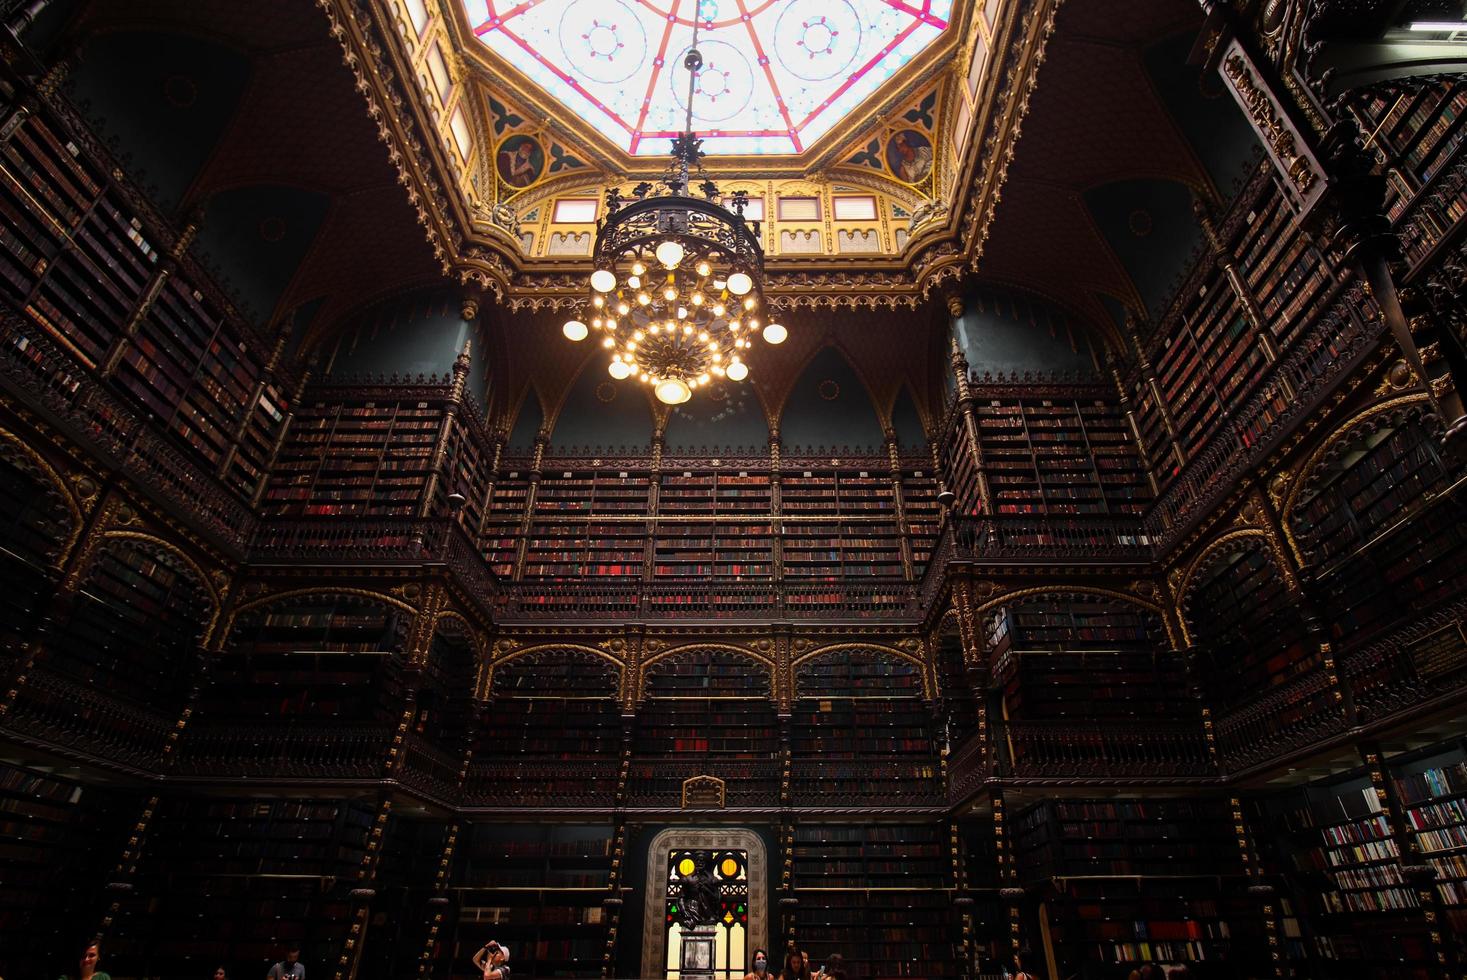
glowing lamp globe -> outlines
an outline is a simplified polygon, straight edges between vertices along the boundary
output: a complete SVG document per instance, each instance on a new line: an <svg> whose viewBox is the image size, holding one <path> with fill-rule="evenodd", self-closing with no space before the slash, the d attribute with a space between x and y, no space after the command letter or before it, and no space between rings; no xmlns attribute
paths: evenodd
<svg viewBox="0 0 1467 980"><path fill-rule="evenodd" d="M613 379L620 380L624 380L630 376L632 372L630 367L621 360L612 360L608 366L608 372Z"/></svg>
<svg viewBox="0 0 1467 980"><path fill-rule="evenodd" d="M681 262L684 256L684 249L680 242L669 240L659 244L655 251L656 258L665 268L672 269L677 267Z"/></svg>
<svg viewBox="0 0 1467 980"><path fill-rule="evenodd" d="M777 345L782 343L787 339L788 333L785 327L777 323L770 323L765 326L762 333L763 340L772 345Z"/></svg>
<svg viewBox="0 0 1467 980"><path fill-rule="evenodd" d="M585 323L575 320L569 320L562 326L562 332L567 339L577 342L584 340L588 335L588 329Z"/></svg>
<svg viewBox="0 0 1467 980"><path fill-rule="evenodd" d="M742 361L733 361L728 366L725 373L728 378L736 382L743 381L748 375L748 367Z"/></svg>
<svg viewBox="0 0 1467 980"><path fill-rule="evenodd" d="M736 272L729 276L727 282L727 287L730 293L738 296L742 296L748 293L753 287L753 281L751 277L745 273L741 272Z"/></svg>
<svg viewBox="0 0 1467 980"><path fill-rule="evenodd" d="M616 286L616 277L612 271L605 269L598 269L591 274L590 283L592 288L598 292L605 293L611 292Z"/></svg>
<svg viewBox="0 0 1467 980"><path fill-rule="evenodd" d="M687 402L691 397L691 389L687 383L679 379L669 378L658 381L654 388L655 395L662 402L669 405L678 405Z"/></svg>

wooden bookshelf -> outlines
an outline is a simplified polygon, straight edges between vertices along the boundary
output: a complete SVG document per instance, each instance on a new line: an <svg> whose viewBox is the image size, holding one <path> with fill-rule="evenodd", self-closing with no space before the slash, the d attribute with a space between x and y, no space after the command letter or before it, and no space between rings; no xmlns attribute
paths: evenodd
<svg viewBox="0 0 1467 980"><path fill-rule="evenodd" d="M76 909L99 906L103 887L141 802L135 794L97 785L83 779L0 762L0 966L10 975L39 975L56 968L57 952L75 946Z"/></svg>
<svg viewBox="0 0 1467 980"><path fill-rule="evenodd" d="M682 781L694 775L712 775L726 780L728 805L777 806L780 799L779 733L768 668L733 652L714 649L694 650L650 666L643 680L644 701L638 707L627 788L631 805L682 805Z"/></svg>
<svg viewBox="0 0 1467 980"><path fill-rule="evenodd" d="M549 650L521 657L494 670L491 708L483 715L477 741L480 747L469 770L464 799L469 805L609 806L616 798L622 741L617 669L610 662L578 650Z"/></svg>
<svg viewBox="0 0 1467 980"><path fill-rule="evenodd" d="M1231 553L1204 574L1190 601L1197 635L1210 638L1206 646L1208 686L1207 693L1215 710L1226 712L1319 665L1318 649L1311 649L1303 620L1266 548L1257 544ZM1320 706L1310 701L1293 705L1275 717L1282 728L1302 714L1317 710Z"/></svg>
<svg viewBox="0 0 1467 980"><path fill-rule="evenodd" d="M957 976L959 972L959 954L950 897L944 889L949 859L943 824L834 824L797 823L792 854L795 894L798 898L798 944L809 953L812 971L839 951L853 976L877 978Z"/></svg>
<svg viewBox="0 0 1467 980"><path fill-rule="evenodd" d="M365 852L374 810L369 804L299 795L287 799L165 797L157 807L144 842L136 890L125 898L109 943L109 958L119 974L135 976L182 976L208 972L221 963L233 964L236 970L268 970L289 942L301 943L303 963L334 963L350 927L350 892Z"/></svg>
<svg viewBox="0 0 1467 980"><path fill-rule="evenodd" d="M507 469L503 468L494 483L487 507L487 513L482 539L485 556L494 574L502 579L509 579L513 575L530 483L527 469L518 468L521 464L517 462Z"/></svg>
<svg viewBox="0 0 1467 980"><path fill-rule="evenodd" d="M1392 762L1391 768L1397 795L1403 808L1403 816L1421 855L1437 872L1437 891L1446 910L1449 930L1459 934L1467 929L1467 751L1458 744L1444 751L1435 751L1426 757Z"/></svg>
<svg viewBox="0 0 1467 980"><path fill-rule="evenodd" d="M457 848L454 899L459 906L451 953L453 964L464 964L492 938L510 949L514 973L535 978L599 978L606 931L602 905L612 869L614 836L609 824L471 824Z"/></svg>
<svg viewBox="0 0 1467 980"><path fill-rule="evenodd" d="M1081 595L1038 598L998 609L987 624L987 638L992 655L992 677L1002 688L1009 718L1024 720L1196 719L1198 706L1187 696L1188 682L1182 655L1170 650L1161 617L1134 606Z"/></svg>
<svg viewBox="0 0 1467 980"><path fill-rule="evenodd" d="M1428 954L1425 927L1413 889L1401 876L1401 858L1384 808L1367 776L1346 774L1256 803L1263 824L1275 832L1273 860L1295 892L1305 897L1311 957L1368 975L1380 975L1384 971L1406 971L1406 975L1423 976Z"/></svg>
<svg viewBox="0 0 1467 980"><path fill-rule="evenodd" d="M975 410L995 514L1140 514L1151 499L1142 467L1117 398L1101 389L1077 392L1075 397L1034 398L975 387Z"/></svg>
<svg viewBox="0 0 1467 980"><path fill-rule="evenodd" d="M809 806L840 800L878 806L917 804L937 799L943 792L940 764L933 736L933 720L924 700L920 668L889 654L869 649L857 649L822 655L797 667L797 697L793 714L792 802Z"/></svg>

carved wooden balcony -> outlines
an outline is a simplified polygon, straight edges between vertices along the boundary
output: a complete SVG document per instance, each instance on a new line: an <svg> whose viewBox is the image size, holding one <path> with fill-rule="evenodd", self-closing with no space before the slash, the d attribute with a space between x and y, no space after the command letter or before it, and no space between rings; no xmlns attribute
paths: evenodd
<svg viewBox="0 0 1467 980"><path fill-rule="evenodd" d="M712 620L740 619L785 620L807 619L900 622L915 621L922 615L918 584L904 580L885 580L826 582L749 582L727 581L651 582L590 579L583 581L502 583L495 617L502 622L530 620L621 620L644 619Z"/></svg>
<svg viewBox="0 0 1467 980"><path fill-rule="evenodd" d="M1219 774L1209 758L1203 730L1199 723L1149 723L1021 722L998 723L991 728L997 776L1083 782L1123 779L1214 777Z"/></svg>
<svg viewBox="0 0 1467 980"><path fill-rule="evenodd" d="M944 528L942 538L950 538L950 545L940 541L933 558L940 554L952 561L966 562L1026 564L1149 564L1155 557L1154 538L1139 517L1074 515L1004 514L975 516L953 515Z"/></svg>
<svg viewBox="0 0 1467 980"><path fill-rule="evenodd" d="M442 564L487 607L492 603L497 587L494 576L470 538L454 517L383 517L361 518L345 516L313 518L270 518L260 522L248 551L253 564L310 564L347 567L412 564Z"/></svg>
<svg viewBox="0 0 1467 980"><path fill-rule="evenodd" d="M695 776L710 775L723 779L726 784L725 805L778 808L780 801L781 765L776 761L722 759L711 756L700 759L654 760L633 760L628 783L627 805L634 807L681 807L684 780Z"/></svg>
<svg viewBox="0 0 1467 980"><path fill-rule="evenodd" d="M85 753L103 760L145 770L157 769L169 734L173 731L177 716L159 712L51 671L39 663L31 668L4 725L22 737Z"/></svg>
<svg viewBox="0 0 1467 980"><path fill-rule="evenodd" d="M399 782L447 801L456 802L459 794L459 775L462 764L462 756L449 751L427 739L415 734L408 734L403 739L401 765L396 775Z"/></svg>
<svg viewBox="0 0 1467 980"><path fill-rule="evenodd" d="M558 759L519 758L511 761L492 758L493 746L483 749L470 768L461 797L463 806L474 808L544 807L549 808L610 808L615 804L619 761L615 759L585 759L572 762Z"/></svg>
<svg viewBox="0 0 1467 980"><path fill-rule="evenodd" d="M370 779L383 776L393 729L390 725L341 725L283 720L252 725L221 725L197 724L190 727L181 743L176 771L180 775L238 778L291 778Z"/></svg>

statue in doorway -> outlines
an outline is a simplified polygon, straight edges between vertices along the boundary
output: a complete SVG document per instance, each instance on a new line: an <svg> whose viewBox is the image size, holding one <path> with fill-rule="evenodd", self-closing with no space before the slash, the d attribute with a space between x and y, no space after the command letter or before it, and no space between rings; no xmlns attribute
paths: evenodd
<svg viewBox="0 0 1467 980"><path fill-rule="evenodd" d="M712 924L717 921L719 898L719 887L712 870L710 855L706 852L694 852L694 870L689 874L680 876L679 893L684 927Z"/></svg>

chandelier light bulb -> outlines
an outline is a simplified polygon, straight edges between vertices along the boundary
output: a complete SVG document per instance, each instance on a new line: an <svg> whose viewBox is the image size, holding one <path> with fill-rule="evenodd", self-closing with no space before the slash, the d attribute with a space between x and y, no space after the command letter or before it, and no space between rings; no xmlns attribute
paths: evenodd
<svg viewBox="0 0 1467 980"><path fill-rule="evenodd" d="M748 327L752 330L756 330L759 328L760 322L757 318L751 318L747 321Z"/></svg>
<svg viewBox="0 0 1467 980"><path fill-rule="evenodd" d="M684 325L683 331L684 335L691 335L694 329L692 325Z"/></svg>
<svg viewBox="0 0 1467 980"><path fill-rule="evenodd" d="M749 310L753 310L757 304L755 297L749 296L744 299L743 304L744 309Z"/></svg>
<svg viewBox="0 0 1467 980"><path fill-rule="evenodd" d="M605 269L597 269L592 274L590 280L591 287L598 292L605 293L612 291L616 286L616 277L612 271Z"/></svg>
<svg viewBox="0 0 1467 980"><path fill-rule="evenodd" d="M658 245L655 251L656 258L663 266L669 269L676 268L681 262L684 256L684 247L676 241L668 240ZM679 402L672 402L669 404L676 404Z"/></svg>
<svg viewBox="0 0 1467 980"><path fill-rule="evenodd" d="M704 259L696 264L695 270L700 277L706 277L710 275L712 271L712 265Z"/></svg>
<svg viewBox="0 0 1467 980"><path fill-rule="evenodd" d="M656 323L651 323L648 328L648 332L655 335L661 332L661 326Z"/></svg>
<svg viewBox="0 0 1467 980"><path fill-rule="evenodd" d="M677 299L678 291L675 286L669 285L663 291L663 297L666 301L671 302Z"/></svg>
<svg viewBox="0 0 1467 980"><path fill-rule="evenodd" d="M587 337L589 332L586 324L577 320L569 320L562 326L562 331L565 337L570 340L576 342L582 341Z"/></svg>
<svg viewBox="0 0 1467 980"><path fill-rule="evenodd" d="M705 331L699 333L699 340L705 342L709 341L709 334Z"/></svg>
<svg viewBox="0 0 1467 980"><path fill-rule="evenodd" d="M638 275L635 274L628 277L627 282L628 288L637 289L641 287L641 281Z"/></svg>
<svg viewBox="0 0 1467 980"><path fill-rule="evenodd" d="M697 306L701 306L704 302L704 295L700 292L694 292L689 298L692 305Z"/></svg>
<svg viewBox="0 0 1467 980"><path fill-rule="evenodd" d="M736 382L743 381L748 375L748 367L741 361L732 361L728 366L726 370L726 376L731 380Z"/></svg>
<svg viewBox="0 0 1467 980"><path fill-rule="evenodd" d="M727 284L728 290L735 295L742 296L746 294L752 289L753 283L752 278L744 272L736 272L728 277Z"/></svg>
<svg viewBox="0 0 1467 980"><path fill-rule="evenodd" d="M640 276L646 273L646 267L644 263L638 261L633 263L630 270L633 276Z"/></svg>
<svg viewBox="0 0 1467 980"><path fill-rule="evenodd" d="M603 347L610 349L614 348L615 344L615 341L613 337L608 336L603 339Z"/></svg>
<svg viewBox="0 0 1467 980"><path fill-rule="evenodd" d="M785 327L777 323L771 323L765 326L762 335L764 340L771 345L777 345L784 342L787 339L788 333Z"/></svg>
<svg viewBox="0 0 1467 980"><path fill-rule="evenodd" d="M645 292L638 292L636 299L639 305L645 306L651 304L651 296Z"/></svg>
<svg viewBox="0 0 1467 980"><path fill-rule="evenodd" d="M723 304L719 303L712 306L712 312L715 317L723 317L726 313L726 308Z"/></svg>
<svg viewBox="0 0 1467 980"><path fill-rule="evenodd" d="M634 332L633 337L633 341L640 341L644 339L644 332L639 330Z"/></svg>
<svg viewBox="0 0 1467 980"><path fill-rule="evenodd" d="M719 279L712 280L712 286L715 291L723 291L726 287L726 281Z"/></svg>
<svg viewBox="0 0 1467 980"><path fill-rule="evenodd" d="M608 318L604 322L605 329L614 332L618 327L618 323L616 320Z"/></svg>
<svg viewBox="0 0 1467 980"><path fill-rule="evenodd" d="M619 380L623 380L630 376L631 372L631 368L626 364L619 360L612 360L608 366L608 372L612 378Z"/></svg>
<svg viewBox="0 0 1467 980"><path fill-rule="evenodd" d="M676 311L676 316L679 320L686 319L689 312L686 307L679 306Z"/></svg>
<svg viewBox="0 0 1467 980"><path fill-rule="evenodd" d="M710 374L706 372L698 376L698 382L701 384L705 384L709 382L710 378Z"/></svg>
<svg viewBox="0 0 1467 980"><path fill-rule="evenodd" d="M618 304L617 309L618 314L624 316L630 313L630 306L624 301Z"/></svg>
<svg viewBox="0 0 1467 980"><path fill-rule="evenodd" d="M720 364L714 364L711 370L714 375L720 377L725 376L725 370Z"/></svg>
<svg viewBox="0 0 1467 980"><path fill-rule="evenodd" d="M691 389L687 383L678 378L667 378L657 382L654 389L657 398L664 403L670 405L676 405L684 403L691 398Z"/></svg>
<svg viewBox="0 0 1467 980"><path fill-rule="evenodd" d="M592 301L595 308L600 309L604 307L605 303L605 298L600 295L594 296Z"/></svg>

